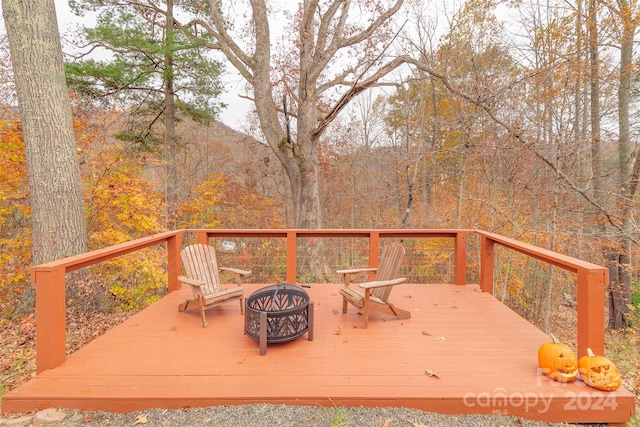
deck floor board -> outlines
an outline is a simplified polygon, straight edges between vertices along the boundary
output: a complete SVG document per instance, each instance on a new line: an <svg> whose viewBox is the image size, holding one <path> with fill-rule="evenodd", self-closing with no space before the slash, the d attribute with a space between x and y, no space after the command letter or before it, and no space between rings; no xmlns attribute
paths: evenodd
<svg viewBox="0 0 640 427"><path fill-rule="evenodd" d="M69 356L61 366L46 372L3 396L2 412L25 412L52 406L92 410L102 409L117 412L127 412L155 407L174 408L232 404L265 403L334 406L400 406L451 414L473 414L494 413L555 422L627 422L634 410L634 395L623 389L608 393L591 389L579 381L571 384L554 383L537 370L537 349L548 337L490 295L480 292L477 286L406 284L395 288L390 299L398 306L412 311L412 318L403 320L372 313L367 331L360 329L361 317L352 307L343 315L337 284L314 284L307 290L314 303L314 341L309 341L306 334L292 342L269 345L265 356L260 356L257 342L244 334L244 319L236 302L206 311L209 328L202 328L198 311L178 312L177 306L190 293L186 287L169 295ZM247 296L262 285L246 285ZM438 373L437 377L426 375L427 369Z"/></svg>

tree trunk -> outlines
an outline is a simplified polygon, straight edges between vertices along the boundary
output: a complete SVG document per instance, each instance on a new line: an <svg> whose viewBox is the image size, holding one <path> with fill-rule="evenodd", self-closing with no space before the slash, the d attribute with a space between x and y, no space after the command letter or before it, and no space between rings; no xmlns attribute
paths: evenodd
<svg viewBox="0 0 640 427"><path fill-rule="evenodd" d="M460 172L457 182L456 212L456 217L455 228L462 228L464 211L463 213L463 203L465 195L466 167L466 154L464 150L460 157L459 161L460 163L458 167Z"/></svg>
<svg viewBox="0 0 640 427"><path fill-rule="evenodd" d="M178 201L177 145L177 137L175 129L176 115L174 92L173 57L173 29L174 25L173 8L173 0L167 0L166 9L167 7L165 28L166 48L164 70L164 112L165 126L165 151L166 173L166 224L169 229L175 228L176 212Z"/></svg>
<svg viewBox="0 0 640 427"><path fill-rule="evenodd" d="M383 4L374 12L377 16L372 22L359 26L357 16L349 21L349 13L356 14L349 2L334 2L325 10L326 5L314 0L303 0L293 22L285 23L286 30L293 34L293 28L297 37L282 37L293 43L283 51L272 54L272 45L280 45L272 39L269 24L270 8L265 0L250 1L251 13L246 22L251 30L248 34L240 34L234 29L243 26L237 22L232 25L227 20L239 18L231 13L225 16L230 2L215 1L210 13L211 24L205 28L218 42L211 45L220 50L251 86L260 128L266 141L284 167L290 180L295 215L294 224L296 228L322 228L318 175L318 143L323 133L345 107L361 92L377 84L379 80L399 67L405 61L395 58L385 64L378 63L383 51L375 52L367 48L368 42L379 37L382 45L390 21L402 6L404 0L397 0L388 7ZM361 56L355 59L349 72L332 75L333 62L342 55L359 54L358 47L362 51ZM337 94L338 99L328 101L327 93ZM287 126L295 118L295 133ZM246 35L254 45L247 50ZM285 108L292 108L288 116ZM341 88L347 88L341 96ZM283 129L281 118L286 125Z"/></svg>
<svg viewBox="0 0 640 427"><path fill-rule="evenodd" d="M290 142L296 147L291 160L295 167L293 172L296 177L297 186L292 188L294 197L295 219L296 227L309 229L322 228L322 215L320 204L318 173L318 138L315 134L315 127L317 123L317 110L315 96L308 88L307 94L300 96L297 125L297 142Z"/></svg>
<svg viewBox="0 0 640 427"><path fill-rule="evenodd" d="M7 29L23 131L29 180L30 200L32 211L33 247L33 260L34 265L85 252L88 248L80 173L76 150L71 109L65 78L54 0L3 0L3 13Z"/></svg>
<svg viewBox="0 0 640 427"><path fill-rule="evenodd" d="M550 263L547 267L546 277L545 278L546 282L544 290L543 325L543 331L548 332L550 331L550 319L552 310L554 274L554 268ZM553 206L551 214L549 249L556 251L556 243L558 231L558 200L561 189L561 184L560 179L556 173L553 195ZM559 152L560 148L559 146L556 156L556 163L560 168Z"/></svg>
<svg viewBox="0 0 640 427"><path fill-rule="evenodd" d="M636 24L632 18L632 13L626 1L618 1L621 7L620 16L623 25L623 35L621 41L621 48L620 73L618 95L619 139L618 150L618 191L620 192L623 206L623 229L624 233L616 246L619 251L616 255L618 272L617 281L611 280L609 291L609 327L615 329L621 329L629 326L628 312L631 301L631 283L630 246L629 237L634 227L631 218L634 210L633 201L637 187L637 179L633 178L631 173L633 161L631 150L629 112L631 93L631 82L633 67L633 47Z"/></svg>
<svg viewBox="0 0 640 427"><path fill-rule="evenodd" d="M589 0L588 13L588 37L590 70L589 68L590 95L591 155L593 183L593 187L596 197L605 193L603 175L603 161L601 153L601 134L599 68L598 41L597 0ZM618 261L615 249L611 243L603 237L602 251L609 274L610 283L618 283ZM606 236L606 221L597 221L599 234ZM601 202L604 206L608 206L608 201L602 200ZM611 312L612 302L610 298L609 303ZM611 298L611 289L608 294Z"/></svg>

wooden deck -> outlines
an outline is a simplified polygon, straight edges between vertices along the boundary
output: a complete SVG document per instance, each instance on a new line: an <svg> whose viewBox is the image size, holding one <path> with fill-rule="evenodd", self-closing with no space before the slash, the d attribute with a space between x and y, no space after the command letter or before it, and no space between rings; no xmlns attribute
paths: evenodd
<svg viewBox="0 0 640 427"><path fill-rule="evenodd" d="M555 422L628 422L634 411L634 395L624 389L607 393L592 389L580 381L566 385L547 380L537 369L537 352L539 345L549 340L546 335L476 286L406 284L395 287L390 300L413 313L410 320L386 319L372 312L368 330L359 329L361 318L352 307L343 315L337 285L314 284L308 291L315 306L314 341L308 341L305 336L288 343L269 345L265 356L259 356L258 343L243 334L243 320L236 302L207 311L208 329L202 328L198 310L179 313L176 307L190 291L186 288L174 292L73 354L59 367L43 372L34 379L5 395L2 400L2 413L24 412L49 407L59 407L126 412L154 407L173 408L258 403L334 406L399 406L449 414L502 414ZM247 296L261 285L246 285ZM436 372L438 377L425 374L429 370Z"/></svg>

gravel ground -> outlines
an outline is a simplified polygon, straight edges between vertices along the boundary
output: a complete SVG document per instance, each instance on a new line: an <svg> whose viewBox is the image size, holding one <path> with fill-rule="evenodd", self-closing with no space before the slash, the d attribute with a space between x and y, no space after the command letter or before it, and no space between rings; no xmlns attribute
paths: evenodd
<svg viewBox="0 0 640 427"><path fill-rule="evenodd" d="M0 426L23 427L34 425L48 425L62 427L87 426L87 427L126 426L158 427L163 426L189 427L204 426L247 427L380 427L451 427L459 426L480 427L534 427L567 426L571 424L557 424L540 422L505 416L491 415L450 416L402 408L385 408L343 407L329 408L264 404L234 406L218 406L198 409L194 408L173 410L153 409L125 414L120 414L105 412L81 412L67 409L42 411L37 414L0 418Z"/></svg>

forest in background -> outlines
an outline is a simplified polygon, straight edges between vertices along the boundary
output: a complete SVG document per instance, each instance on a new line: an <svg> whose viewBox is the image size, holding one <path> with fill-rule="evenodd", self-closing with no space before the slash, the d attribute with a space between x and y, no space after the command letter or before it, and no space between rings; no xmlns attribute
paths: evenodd
<svg viewBox="0 0 640 427"><path fill-rule="evenodd" d="M468 1L440 19L448 21L443 35L435 35L436 18L415 8L403 15L414 24L414 39L399 31L396 39L413 48L414 68L393 72L385 92L363 92L329 125L318 141L319 204L324 228L481 228L609 267L616 284L628 279L631 286L626 325L638 327L638 232L636 224L637 144L637 60L623 57L631 28L631 45L635 40L638 4L599 2L596 42L591 39L589 5L581 2L545 5L518 1L510 11L519 33L496 17L499 2ZM152 141L124 137L134 130L132 111L122 102L99 102L70 79L76 143L84 191L84 205L90 249L104 247L172 228L280 228L296 226L295 207L285 169L262 135L256 118L248 117L242 135L220 124L184 117L176 122L175 168L170 170L162 136ZM33 290L28 280L31 263L31 213L20 117L9 101L0 114L0 313L2 319L29 319ZM547 330L550 313L571 306L576 291L571 281L552 268L500 252L497 257L496 295ZM77 291L92 293L90 308L105 311L139 309L163 294L165 281L162 254L151 249L101 265ZM281 248L261 242L239 242L226 254L235 265L266 266L256 281L277 279L282 267ZM436 251L434 242L410 242L411 268L429 264L431 272L414 272L446 283L449 268L448 248ZM3 100L12 100L9 50L3 38L0 55ZM361 259L338 253L331 266ZM284 56L280 68L294 67ZM69 295L70 302L90 299ZM162 116L154 125L163 127Z"/></svg>
<svg viewBox="0 0 640 427"><path fill-rule="evenodd" d="M508 9L498 2L476 0L464 2L440 16L411 2L403 17L411 23L412 33L397 31L396 37L416 48L420 62L389 76L392 90L362 92L318 140L318 174L321 214L324 228L481 228L609 267L614 281L637 276L635 211L637 203L629 188L636 182L638 128L634 119L627 122L627 159L621 158L619 113L623 83L628 84L626 111L635 113L636 64L623 76L616 46L637 9L628 3L626 13L609 4L597 9L597 17L611 30L598 32L596 65L593 61L590 5L577 2L572 7L519 3ZM182 108L176 90L176 105L188 113L177 116L171 151L164 132L166 121L153 77L146 77L144 92L107 90L129 75L128 67L147 72L132 47L106 64L69 56L66 70L72 101L77 152L81 168L90 249L119 243L170 228L269 228L296 227L296 212L286 169L264 139L256 115L249 116L243 134L206 119L200 104ZM17 301L29 287L28 274L31 263L30 209L20 118L9 100L14 99L8 44L2 38L2 149L0 295L3 301ZM496 289L502 288L503 300L531 286L525 309L537 306L535 317L547 318L554 304L572 299L576 292L552 266L531 266L508 253L500 254ZM102 287L128 307L138 307L161 294L163 269L159 257L141 253L137 260L117 260L104 269L113 271ZM131 16L123 15L120 21L106 21L112 34L99 36L115 45L124 29L142 39L155 34L131 25ZM448 270L448 258L421 242L415 253L434 253L424 262L432 266L429 280L447 281L436 272ZM256 245L239 245L247 258L278 259L272 253L248 254ZM638 306L638 283L633 281L626 305ZM12 318L21 304L2 304L2 318ZM593 66L597 65L598 110L594 110ZM185 54L175 74L195 65L193 59ZM96 41L98 30L85 34L85 42ZM154 98L155 105L138 102L141 97ZM213 116L220 105L208 100ZM206 62L209 71L218 73L215 63ZM260 251L278 250L258 244ZM510 22L497 18L509 12ZM614 258L620 254L628 258L625 263ZM447 31L438 29L445 17ZM150 52L162 58L163 50Z"/></svg>

